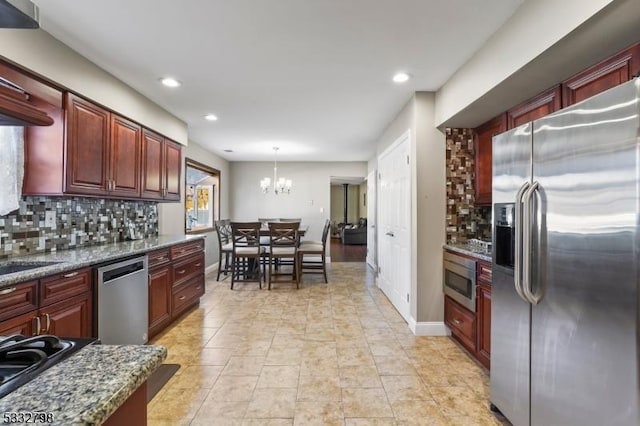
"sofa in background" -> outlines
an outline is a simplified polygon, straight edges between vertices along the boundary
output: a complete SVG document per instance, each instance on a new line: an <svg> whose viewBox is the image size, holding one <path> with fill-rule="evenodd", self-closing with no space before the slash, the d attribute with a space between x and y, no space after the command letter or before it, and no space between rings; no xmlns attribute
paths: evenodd
<svg viewBox="0 0 640 426"><path fill-rule="evenodd" d="M341 240L342 244L349 245L367 245L367 218L360 218L357 225L348 225L344 227L341 231Z"/></svg>

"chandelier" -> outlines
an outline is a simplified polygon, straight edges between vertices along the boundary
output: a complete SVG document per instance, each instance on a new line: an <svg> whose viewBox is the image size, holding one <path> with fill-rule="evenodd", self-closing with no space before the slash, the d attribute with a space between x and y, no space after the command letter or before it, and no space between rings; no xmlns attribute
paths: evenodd
<svg viewBox="0 0 640 426"><path fill-rule="evenodd" d="M279 149L278 147L273 147L274 153L273 191L276 195L280 193L286 194L290 194L292 185L292 180L283 177L277 178L277 153ZM264 177L260 182L260 186L264 194L268 193L271 187L271 177Z"/></svg>

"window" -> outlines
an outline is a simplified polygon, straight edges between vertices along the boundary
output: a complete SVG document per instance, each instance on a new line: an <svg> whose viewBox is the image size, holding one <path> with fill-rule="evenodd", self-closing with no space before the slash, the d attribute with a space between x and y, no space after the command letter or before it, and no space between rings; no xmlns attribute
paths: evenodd
<svg viewBox="0 0 640 426"><path fill-rule="evenodd" d="M219 220L219 201L220 179L220 172L217 170L187 158L186 160L185 175L186 182L185 189L185 233L197 233L208 232L214 229L214 221Z"/></svg>

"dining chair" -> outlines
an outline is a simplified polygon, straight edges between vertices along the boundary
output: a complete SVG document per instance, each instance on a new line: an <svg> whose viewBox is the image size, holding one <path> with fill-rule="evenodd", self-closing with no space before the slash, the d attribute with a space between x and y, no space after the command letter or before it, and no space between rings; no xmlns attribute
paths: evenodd
<svg viewBox="0 0 640 426"><path fill-rule="evenodd" d="M301 247L303 245L312 244L321 245L323 244L322 240L306 240L302 239L300 242ZM323 234L325 229L327 226L330 230L330 221L328 218L325 222L325 224L323 226Z"/></svg>
<svg viewBox="0 0 640 426"><path fill-rule="evenodd" d="M230 271L231 273L231 264L230 259L233 249L233 245L231 241L231 233L230 220L220 220L214 222L215 229L218 239L219 257L217 277L216 280L220 281L220 274L223 273L226 277ZM224 267L223 264L223 258L224 260Z"/></svg>
<svg viewBox="0 0 640 426"><path fill-rule="evenodd" d="M311 241L300 245L297 251L296 261L297 265L297 286L299 286L301 279L303 273L316 274L323 274L325 283L328 283L326 268L326 242L330 227L330 221L326 220L323 228L322 235L322 239L320 243ZM313 259L304 260L306 255L313 256ZM316 259L320 256L320 260Z"/></svg>
<svg viewBox="0 0 640 426"><path fill-rule="evenodd" d="M296 264L295 260L297 251L299 222L269 222L270 237L269 258L269 274L268 289L270 290L273 282L282 282L272 279L277 276L286 275L291 275L291 282L295 282L298 288ZM281 270L273 270L276 263L280 264L283 259L291 260L291 264L292 270L290 274Z"/></svg>
<svg viewBox="0 0 640 426"><path fill-rule="evenodd" d="M231 222L232 253L231 270L231 290L236 282L258 282L260 289L262 281L262 274L260 266L261 256L264 250L260 245L260 234L261 222Z"/></svg>

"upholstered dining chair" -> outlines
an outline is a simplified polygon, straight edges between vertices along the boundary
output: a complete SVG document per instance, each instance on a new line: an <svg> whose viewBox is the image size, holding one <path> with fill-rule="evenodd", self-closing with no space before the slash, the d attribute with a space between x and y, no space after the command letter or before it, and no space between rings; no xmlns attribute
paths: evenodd
<svg viewBox="0 0 640 426"><path fill-rule="evenodd" d="M319 243L316 241L309 241L301 243L297 251L296 261L297 263L297 286L299 286L301 280L302 274L307 273L323 274L325 283L328 283L326 268L326 243L330 227L330 221L327 220L323 228L322 235L322 239ZM305 256L313 256L313 260L309 259L305 260ZM316 259L320 256L320 260Z"/></svg>
<svg viewBox="0 0 640 426"><path fill-rule="evenodd" d="M231 222L232 252L231 273L232 277L231 282L231 290L236 282L258 282L261 289L262 278L262 274L260 266L261 256L265 249L260 246L260 234L261 222Z"/></svg>
<svg viewBox="0 0 640 426"><path fill-rule="evenodd" d="M231 241L231 233L230 220L225 220L215 221L214 225L218 239L219 257L217 277L216 280L220 281L220 274L223 273L226 277L230 271L231 273L231 264L230 259L233 249L233 245ZM224 265L222 264L224 259Z"/></svg>
<svg viewBox="0 0 640 426"><path fill-rule="evenodd" d="M286 275L291 275L291 282L295 282L297 288L298 284L295 258L297 251L299 222L269 222L270 237L269 258L269 272L268 289L270 290L273 282L279 282L274 280L275 276ZM278 271L274 270L274 265L283 259L291 259L292 272L288 273L281 270Z"/></svg>
<svg viewBox="0 0 640 426"><path fill-rule="evenodd" d="M300 242L300 246L310 244L321 245L323 244L322 240L308 240L302 239ZM323 232L322 230L323 234L326 227L330 230L330 226L331 224L329 219L328 218L323 226Z"/></svg>

